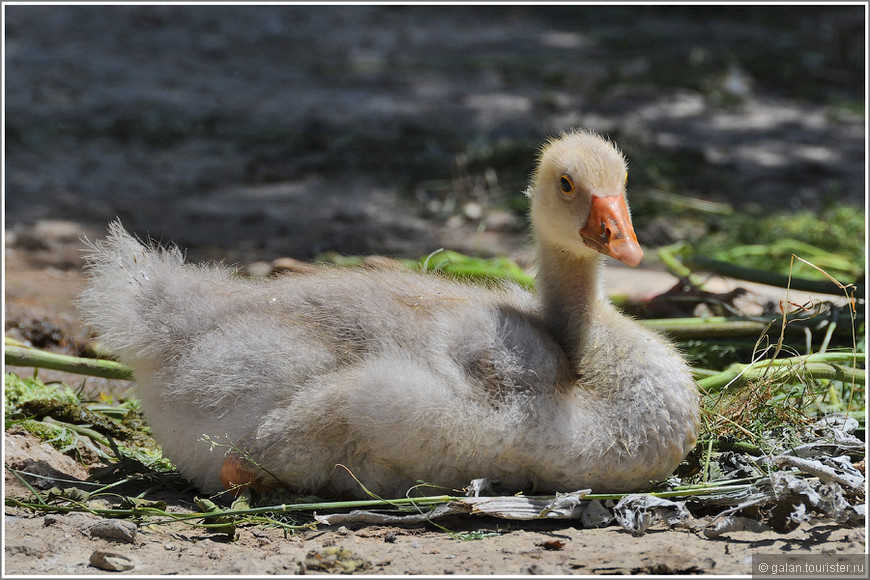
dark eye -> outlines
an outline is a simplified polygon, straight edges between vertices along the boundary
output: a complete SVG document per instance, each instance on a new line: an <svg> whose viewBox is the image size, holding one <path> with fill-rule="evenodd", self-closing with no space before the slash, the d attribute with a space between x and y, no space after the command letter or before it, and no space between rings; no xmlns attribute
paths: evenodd
<svg viewBox="0 0 870 580"><path fill-rule="evenodd" d="M573 194L574 190L573 183L567 175L562 175L560 178L560 187L563 193L567 195Z"/></svg>

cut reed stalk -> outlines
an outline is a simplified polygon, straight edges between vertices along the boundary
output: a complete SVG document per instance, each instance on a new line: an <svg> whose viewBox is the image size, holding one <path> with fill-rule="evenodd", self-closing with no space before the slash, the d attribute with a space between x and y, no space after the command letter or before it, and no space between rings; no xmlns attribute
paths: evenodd
<svg viewBox="0 0 870 580"><path fill-rule="evenodd" d="M727 337L756 336L766 331L770 325L770 322L749 320L726 317L708 317L704 318L693 317L687 318L650 319L638 320L641 324L667 334L676 339L718 338Z"/></svg>
<svg viewBox="0 0 870 580"><path fill-rule="evenodd" d="M132 370L118 362L101 359L91 359L64 355L18 344L6 338L4 344L4 357L6 365L49 369L69 372L75 374L112 379L127 380L133 380Z"/></svg>
<svg viewBox="0 0 870 580"><path fill-rule="evenodd" d="M766 359L747 364L734 364L718 374L700 379L697 384L709 394L731 386L738 386L748 381L767 377L774 373L799 373L803 376L813 379L827 379L864 384L866 377L866 370L849 365L865 362L866 353L819 353L810 355L797 356L781 359Z"/></svg>

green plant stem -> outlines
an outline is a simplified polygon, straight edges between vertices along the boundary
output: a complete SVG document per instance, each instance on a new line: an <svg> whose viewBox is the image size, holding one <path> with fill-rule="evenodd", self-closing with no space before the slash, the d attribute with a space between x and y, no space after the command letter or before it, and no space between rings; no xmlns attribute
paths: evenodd
<svg viewBox="0 0 870 580"><path fill-rule="evenodd" d="M715 370L692 367L692 371L693 375L696 380L716 375L720 372Z"/></svg>
<svg viewBox="0 0 870 580"><path fill-rule="evenodd" d="M31 484L27 482L17 470L14 470L7 465L4 464L4 467L14 475L33 495L36 499L40 507L49 505L45 501L42 496Z"/></svg>
<svg viewBox="0 0 870 580"><path fill-rule="evenodd" d="M663 498L667 498L713 494L718 494L743 491L751 487L751 484L728 485L708 484L702 484L695 487L685 487L669 491L655 492L648 492L647 495ZM596 499L601 500L619 500L630 494L602 494L587 494L581 499L588 500Z"/></svg>
<svg viewBox="0 0 870 580"><path fill-rule="evenodd" d="M130 509L96 508L76 503L69 505L48 505L44 503L36 504L12 498L6 498L6 503L20 507L65 513L70 512L83 511L107 517L158 516L169 519L150 522L157 524L172 521L180 521L220 516L232 516L237 517L305 511L354 509L389 506L408 506L434 505L462 500L452 496L431 496L418 498L406 498L383 500L367 500L285 504L237 510L227 510L208 512L174 513L151 507L141 507Z"/></svg>
<svg viewBox="0 0 870 580"><path fill-rule="evenodd" d="M83 425L75 424L61 421L47 415L43 420L46 423L60 427L88 437L104 446L109 447L110 445L107 438L93 429Z"/></svg>
<svg viewBox="0 0 870 580"><path fill-rule="evenodd" d="M709 338L722 337L756 336L768 329L769 323L758 321L738 319L726 317L713 317L701 318L693 317L687 318L652 319L639 320L640 323L648 327L668 334L677 339Z"/></svg>
<svg viewBox="0 0 870 580"><path fill-rule="evenodd" d="M680 279L687 279L694 287L701 287L703 284L703 279L694 273L680 261L677 255L685 250L685 243L679 242L670 246L666 246L658 249L657 254L659 258L669 271Z"/></svg>
<svg viewBox="0 0 870 580"><path fill-rule="evenodd" d="M763 454L763 450L758 446L749 442L725 439L717 439L715 442L715 446L722 451L736 451L750 455L758 456Z"/></svg>
<svg viewBox="0 0 870 580"><path fill-rule="evenodd" d="M867 373L862 369L843 365L863 363L866 357L865 353L824 353L777 359L767 359L748 364L733 364L719 374L698 380L699 387L708 393L715 392L733 384L741 384L747 381L763 378L773 371L790 372L798 371L815 379L827 379L848 381L863 384Z"/></svg>
<svg viewBox="0 0 870 580"><path fill-rule="evenodd" d="M7 340L4 345L5 365L41 368L63 371L83 375L122 380L133 380L132 370L118 362L99 359L90 359L59 354L11 343Z"/></svg>
<svg viewBox="0 0 870 580"><path fill-rule="evenodd" d="M734 214L734 209L730 204L718 202L709 201L657 189L650 189L646 191L647 197L681 211L692 210L714 215L721 215L725 216Z"/></svg>
<svg viewBox="0 0 870 580"><path fill-rule="evenodd" d="M745 267L701 256L690 256L685 259L689 267L739 279L783 288L843 296L844 292L843 288L830 281L821 281L796 278L785 275ZM857 288L857 294L862 295L864 291L864 284L859 284Z"/></svg>
<svg viewBox="0 0 870 580"><path fill-rule="evenodd" d="M759 319L749 320L741 318L720 316L700 317L651 319L642 319L637 322L654 329L665 333L678 340L747 337L756 338L764 333L778 336L781 330L781 317L772 317L768 319ZM789 313L785 332L790 335L797 334L803 335L807 327L799 312ZM829 325L835 328L826 332L825 336L831 335L846 336L851 334L851 328L846 325Z"/></svg>
<svg viewBox="0 0 870 580"><path fill-rule="evenodd" d="M6 504L36 510L65 513L82 511L106 517L140 517L155 516L162 519L149 521L150 525L209 518L234 518L236 523L244 523L239 519L255 522L273 522L267 515L294 512L309 512L321 510L339 510L381 507L410 507L429 506L453 502L461 502L465 498L443 495L413 498L343 501L273 505L255 508L220 510L207 512L173 513L156 507L140 507L129 509L95 508L79 502L73 502L63 505L54 505L24 501L14 498L6 498ZM738 484L731 482L724 484L710 484L694 486L686 486L669 491L649 492L649 495L665 498L739 492L749 488L751 484ZM586 494L583 499L618 500L630 494L618 493L616 494ZM208 527L222 527L226 522L212 524L208 523L198 525ZM532 499L555 499L555 496L528 496Z"/></svg>

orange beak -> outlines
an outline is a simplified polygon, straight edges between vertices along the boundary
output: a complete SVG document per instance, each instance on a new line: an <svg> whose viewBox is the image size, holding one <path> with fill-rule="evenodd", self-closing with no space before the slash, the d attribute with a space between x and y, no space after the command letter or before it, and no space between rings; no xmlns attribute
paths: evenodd
<svg viewBox="0 0 870 580"><path fill-rule="evenodd" d="M632 226L628 209L623 195L618 194L604 197L592 196L590 214L586 224L579 232L585 244L601 253L612 257L632 267L637 266L643 257L643 252L638 242Z"/></svg>

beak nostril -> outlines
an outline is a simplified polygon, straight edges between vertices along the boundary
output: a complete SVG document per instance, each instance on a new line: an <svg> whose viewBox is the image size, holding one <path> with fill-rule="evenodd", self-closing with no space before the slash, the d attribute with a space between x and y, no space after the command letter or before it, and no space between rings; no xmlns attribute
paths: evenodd
<svg viewBox="0 0 870 580"><path fill-rule="evenodd" d="M638 243L631 224L627 206L623 195L601 196L592 195L590 213L585 226L579 230L585 244L601 253L615 258L633 267L640 263L643 253Z"/></svg>

